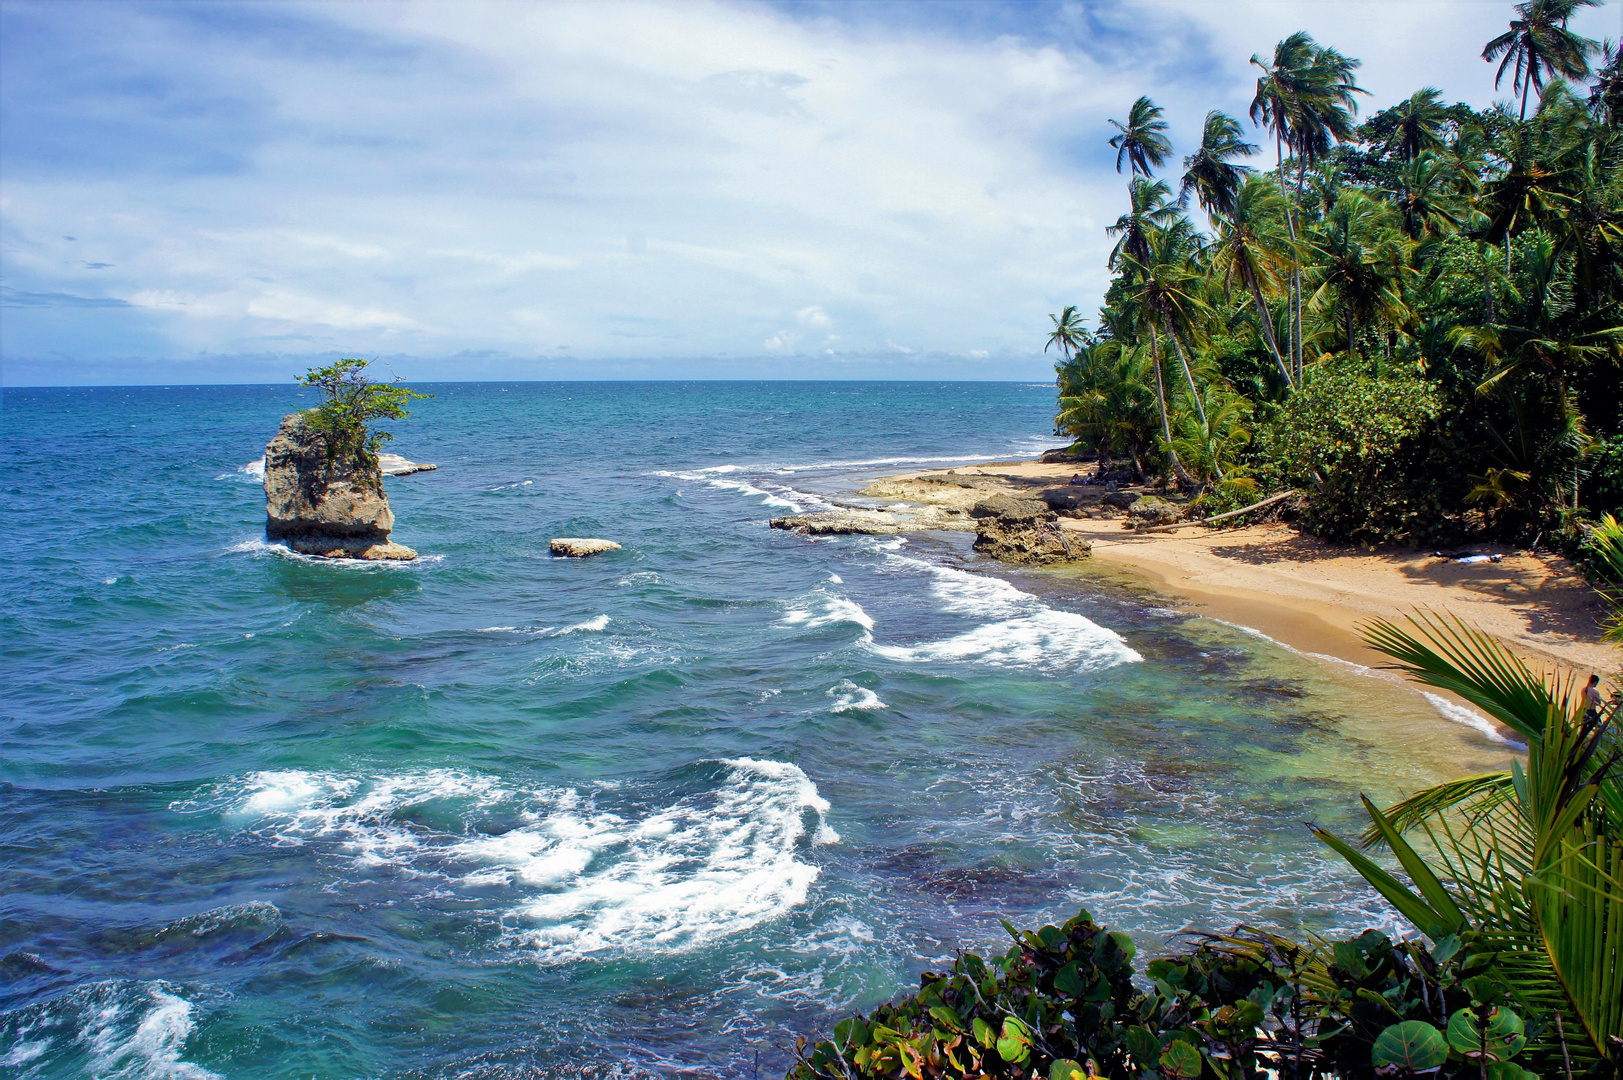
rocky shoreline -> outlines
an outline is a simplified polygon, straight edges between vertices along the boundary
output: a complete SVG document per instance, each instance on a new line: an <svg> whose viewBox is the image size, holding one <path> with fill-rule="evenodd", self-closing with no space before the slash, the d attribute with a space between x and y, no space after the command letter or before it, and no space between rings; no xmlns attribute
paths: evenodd
<svg viewBox="0 0 1623 1080"><path fill-rule="evenodd" d="M836 509L772 518L771 527L813 536L852 534L876 535L935 530L970 531L977 534L973 549L998 560L1019 565L1050 565L1079 561L1091 556L1091 542L1061 527L1060 519L1124 519L1125 528L1165 528L1184 521L1179 505L1143 490L1122 490L1115 484L1055 484L1051 477L1025 482L1004 473L994 476L950 470L880 478L857 494L891 504L876 506L841 505Z"/></svg>

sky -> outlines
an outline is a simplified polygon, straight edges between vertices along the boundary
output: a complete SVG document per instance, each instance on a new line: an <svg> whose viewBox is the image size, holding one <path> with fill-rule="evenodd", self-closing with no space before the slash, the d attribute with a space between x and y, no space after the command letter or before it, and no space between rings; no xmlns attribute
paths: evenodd
<svg viewBox="0 0 1623 1080"><path fill-rule="evenodd" d="M1361 60L1367 115L1428 84L1479 108L1509 94L1478 54L1513 14L1500 0L1200 0L991 3L476 2L436 3L0 3L0 384L274 383L337 356L379 357L410 380L692 378L1052 379L1053 355L1042 354L1049 314L1074 303L1091 316L1106 284L1107 226L1126 206L1108 126L1142 93L1167 109L1177 161L1192 150L1208 108L1244 117L1258 73L1247 61L1298 29ZM1593 38L1623 37L1623 0L1578 18L1573 27Z"/></svg>

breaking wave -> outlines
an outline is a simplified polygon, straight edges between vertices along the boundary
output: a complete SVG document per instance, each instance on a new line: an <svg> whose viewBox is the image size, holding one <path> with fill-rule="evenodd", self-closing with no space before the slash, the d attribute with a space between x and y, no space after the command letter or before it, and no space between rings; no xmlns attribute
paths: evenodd
<svg viewBox="0 0 1623 1080"><path fill-rule="evenodd" d="M9 1076L84 1075L106 1080L218 1080L218 1074L182 1059L186 1043L195 1028L194 1007L171 985L160 981L138 982L108 981L79 986L59 998L0 1016L0 1064Z"/></svg>
<svg viewBox="0 0 1623 1080"><path fill-rule="evenodd" d="M242 832L278 846L305 847L360 874L387 872L426 879L434 888L502 892L504 941L549 963L594 954L680 951L702 946L784 913L802 903L819 870L802 858L805 848L839 841L826 821L829 805L797 765L740 757L714 763L713 783L658 810L624 813L598 806L597 796L574 789L529 790L508 786L497 778L451 770L377 776L302 771L259 772L170 805L175 813L216 815Z"/></svg>

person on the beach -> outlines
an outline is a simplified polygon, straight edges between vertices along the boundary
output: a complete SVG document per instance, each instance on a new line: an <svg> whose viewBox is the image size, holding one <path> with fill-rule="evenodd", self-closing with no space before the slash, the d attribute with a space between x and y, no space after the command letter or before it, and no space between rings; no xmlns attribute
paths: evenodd
<svg viewBox="0 0 1623 1080"><path fill-rule="evenodd" d="M1084 482L1079 473L1073 475L1069 482L1072 485L1080 485Z"/></svg>
<svg viewBox="0 0 1623 1080"><path fill-rule="evenodd" d="M1599 715L1604 705L1604 701L1599 689L1599 674L1592 674L1583 692L1584 701L1587 708L1586 719L1594 719Z"/></svg>

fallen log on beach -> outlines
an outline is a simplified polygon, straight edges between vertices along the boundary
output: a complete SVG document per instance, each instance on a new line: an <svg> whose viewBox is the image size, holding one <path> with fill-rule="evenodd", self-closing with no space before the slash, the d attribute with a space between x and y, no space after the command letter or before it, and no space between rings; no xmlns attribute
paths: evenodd
<svg viewBox="0 0 1623 1080"><path fill-rule="evenodd" d="M1179 528L1189 525L1210 525L1218 521L1236 517L1268 507L1300 494L1299 490L1293 489L1269 497L1243 508L1201 519L1194 519L1173 524L1142 527L1135 530L1137 534L1174 531Z"/></svg>

